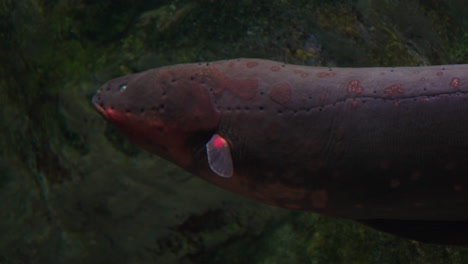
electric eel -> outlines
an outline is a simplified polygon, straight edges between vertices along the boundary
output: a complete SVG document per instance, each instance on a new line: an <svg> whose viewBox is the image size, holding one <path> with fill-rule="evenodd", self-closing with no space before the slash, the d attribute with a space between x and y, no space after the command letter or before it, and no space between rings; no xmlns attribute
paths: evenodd
<svg viewBox="0 0 468 264"><path fill-rule="evenodd" d="M356 220L381 230L413 239L434 243L468 245L468 64L415 67L346 68L298 66L262 59L234 59L206 63L184 64L162 67L128 75L108 81L101 87L92 100L99 113L130 140L143 148L220 187L265 203L285 208L315 212L330 216Z"/></svg>

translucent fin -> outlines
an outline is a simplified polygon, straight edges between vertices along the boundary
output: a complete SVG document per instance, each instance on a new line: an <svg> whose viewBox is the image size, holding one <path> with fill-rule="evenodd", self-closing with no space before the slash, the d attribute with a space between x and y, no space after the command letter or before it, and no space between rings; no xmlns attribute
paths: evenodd
<svg viewBox="0 0 468 264"><path fill-rule="evenodd" d="M209 166L213 172L222 177L228 178L233 175L233 164L229 145L227 141L221 136L215 133L206 145L206 150Z"/></svg>

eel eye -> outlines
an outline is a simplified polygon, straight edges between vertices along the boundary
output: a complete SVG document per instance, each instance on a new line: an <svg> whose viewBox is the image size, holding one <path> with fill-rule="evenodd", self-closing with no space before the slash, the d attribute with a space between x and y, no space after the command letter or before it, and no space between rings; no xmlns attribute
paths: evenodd
<svg viewBox="0 0 468 264"><path fill-rule="evenodd" d="M127 86L125 83L123 86L122 84L119 88L119 91L122 92L127 88Z"/></svg>

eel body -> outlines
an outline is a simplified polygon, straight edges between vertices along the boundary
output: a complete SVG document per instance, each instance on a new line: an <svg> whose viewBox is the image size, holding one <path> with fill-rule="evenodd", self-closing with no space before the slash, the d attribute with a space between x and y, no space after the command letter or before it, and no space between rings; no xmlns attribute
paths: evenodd
<svg viewBox="0 0 468 264"><path fill-rule="evenodd" d="M468 64L421 67L366 68L334 68L299 66L261 59L235 59L208 63L186 64L163 67L114 79L106 83L93 98L93 104L104 117L133 142L198 176L221 187L266 203L286 208L311 211L333 216L357 220L383 230L430 242L461 244L468 243L468 238L457 234L460 229L468 230ZM414 228L398 228L404 225ZM449 230L451 224L457 230Z"/></svg>

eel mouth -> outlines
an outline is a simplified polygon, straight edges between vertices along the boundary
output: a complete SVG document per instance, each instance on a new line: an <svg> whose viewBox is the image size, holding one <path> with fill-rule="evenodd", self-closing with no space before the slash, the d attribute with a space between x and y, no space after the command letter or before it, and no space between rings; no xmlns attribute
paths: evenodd
<svg viewBox="0 0 468 264"><path fill-rule="evenodd" d="M99 113L100 114L105 118L107 118L107 114L106 112L103 104L100 97L100 89L92 98L91 102L95 108Z"/></svg>

